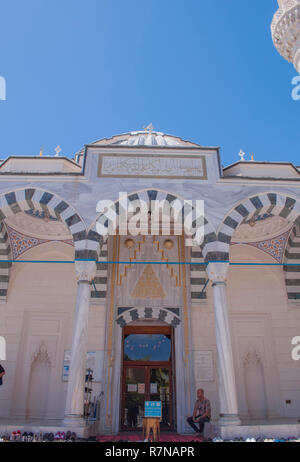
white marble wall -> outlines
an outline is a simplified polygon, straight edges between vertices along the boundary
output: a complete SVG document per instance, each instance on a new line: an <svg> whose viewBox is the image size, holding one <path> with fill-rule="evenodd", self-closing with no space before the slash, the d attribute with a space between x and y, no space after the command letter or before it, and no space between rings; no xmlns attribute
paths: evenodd
<svg viewBox="0 0 300 462"><path fill-rule="evenodd" d="M249 350L255 349L263 365L267 404L267 418L283 417L294 418L300 414L299 384L300 378L299 362L292 360L291 354L292 348L291 339L300 333L300 304L290 304L287 300L283 271L280 267L261 267L230 267L227 282L228 303L237 385L239 411L242 418L249 418L249 407L245 379L245 359ZM207 396L211 399L213 406L213 415L216 419L219 412L216 373L217 356L215 340L212 289L208 287L207 300L198 305L193 302L192 313L192 324L193 346L194 351L213 351L214 381L197 381L195 386L204 388ZM257 249L247 246L238 245L231 248L231 259L236 262L241 261L269 263L274 261L269 256ZM287 400L291 400L291 404L286 404Z"/></svg>
<svg viewBox="0 0 300 462"><path fill-rule="evenodd" d="M4 416L25 414L31 361L41 342L45 342L51 362L51 374L47 417L56 418L63 417L65 404L66 384L61 380L63 355L64 349L70 349L72 336L76 291L75 271L72 265L50 264L17 263L13 266L7 304L0 304L0 334L7 339L7 359L4 363L7 373L1 390L0 403L0 415ZM244 363L248 352L254 349L259 357L263 368L267 405L267 417L280 417L297 418L300 412L300 399L299 384L300 380L299 363L291 359L291 339L300 334L300 303L288 303L283 272L279 267L261 267L230 267L227 282L228 303L237 385L239 408L242 419L249 416L249 399L247 395ZM192 348L193 352L212 351L214 372L212 380L196 380L195 387L203 387L213 406L213 416L217 418L219 411L216 360L217 362L212 293L210 286L207 291L207 301L195 302L191 305L191 334ZM102 305L90 305L88 350L104 350L105 324L106 308ZM73 251L71 247L63 244L48 243L35 248L26 254L27 259L73 259ZM243 261L269 263L273 261L270 256L250 246L236 245L231 248L231 261ZM115 303L123 305L133 301L121 296ZM164 287L167 280L158 274ZM192 366L197 377L197 362ZM168 299L168 306L176 301Z"/></svg>
<svg viewBox="0 0 300 462"><path fill-rule="evenodd" d="M3 363L6 373L0 396L0 417L11 416L24 416L26 412L32 360L41 343L45 343L51 362L50 383L46 417L51 418L63 418L64 414L67 383L62 381L62 371L64 350L71 348L76 294L76 282L74 266L70 264L48 263L15 263L12 271L7 304L0 304L0 313L1 319L0 334L6 338L7 346L7 360ZM90 305L89 324L88 350L103 350L104 333L105 329L104 322L105 311L102 305ZM74 258L73 250L69 245L58 243L49 243L37 247L25 253L26 259L39 260L70 260Z"/></svg>

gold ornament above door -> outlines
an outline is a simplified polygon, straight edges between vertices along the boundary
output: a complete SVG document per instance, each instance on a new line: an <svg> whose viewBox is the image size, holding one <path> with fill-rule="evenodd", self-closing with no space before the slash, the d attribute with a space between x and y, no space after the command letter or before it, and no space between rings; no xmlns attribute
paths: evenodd
<svg viewBox="0 0 300 462"><path fill-rule="evenodd" d="M152 299L157 298L161 299L166 297L163 289L151 265L149 263L145 268L138 281L131 295L134 298L138 298L143 299L150 298Z"/></svg>

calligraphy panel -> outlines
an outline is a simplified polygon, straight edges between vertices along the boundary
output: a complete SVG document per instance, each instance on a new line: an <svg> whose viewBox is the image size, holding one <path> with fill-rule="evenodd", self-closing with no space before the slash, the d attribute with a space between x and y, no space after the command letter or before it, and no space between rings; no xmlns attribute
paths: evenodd
<svg viewBox="0 0 300 462"><path fill-rule="evenodd" d="M207 175L206 160L204 156L180 156L158 155L132 155L128 154L108 155L99 155L98 177L142 177L175 178L198 179L207 180Z"/></svg>

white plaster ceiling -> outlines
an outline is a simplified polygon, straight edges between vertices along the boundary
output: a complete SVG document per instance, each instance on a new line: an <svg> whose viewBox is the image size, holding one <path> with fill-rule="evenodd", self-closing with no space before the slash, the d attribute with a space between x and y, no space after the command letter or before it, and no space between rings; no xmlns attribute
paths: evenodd
<svg viewBox="0 0 300 462"><path fill-rule="evenodd" d="M256 221L251 225L247 223L241 224L235 231L232 238L232 242L256 242L272 238L284 233L291 228L292 224L286 219L282 217L278 216L272 216L260 221Z"/></svg>
<svg viewBox="0 0 300 462"><path fill-rule="evenodd" d="M5 221L9 226L23 234L42 239L47 239L51 240L55 239L59 240L72 239L72 236L68 228L64 222L58 221L54 221L47 219L38 218L28 215L23 212L14 215L6 218Z"/></svg>

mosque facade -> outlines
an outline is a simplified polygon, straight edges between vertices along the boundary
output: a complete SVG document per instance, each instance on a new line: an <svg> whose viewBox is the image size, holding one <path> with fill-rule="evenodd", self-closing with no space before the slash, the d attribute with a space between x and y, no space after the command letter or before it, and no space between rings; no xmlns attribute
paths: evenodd
<svg viewBox="0 0 300 462"><path fill-rule="evenodd" d="M296 421L300 414L300 373L295 350L300 330L300 167L288 162L256 162L242 159L226 167L222 165L218 148L201 146L178 137L156 132L151 129L106 138L87 145L71 159L64 157L9 157L0 164L0 335L6 342L5 375L0 397L0 414L2 419L27 419L58 420L67 426L83 426L86 420L96 422L99 432L110 434L141 427L145 401L162 401L162 428L183 433L188 431L186 419L192 412L197 389L202 387L212 406L212 421L223 427L236 427L247 421L286 419ZM201 217L193 221L194 234L184 226L182 215L178 223L174 210L181 212L191 206L194 214L197 201L204 207ZM158 215L153 212L152 203L163 205ZM197 231L202 228L201 240L197 241Z"/></svg>

